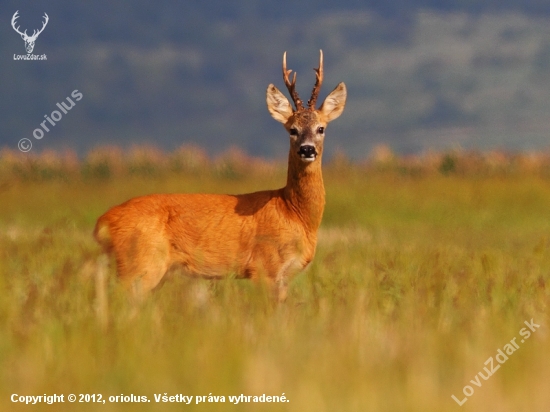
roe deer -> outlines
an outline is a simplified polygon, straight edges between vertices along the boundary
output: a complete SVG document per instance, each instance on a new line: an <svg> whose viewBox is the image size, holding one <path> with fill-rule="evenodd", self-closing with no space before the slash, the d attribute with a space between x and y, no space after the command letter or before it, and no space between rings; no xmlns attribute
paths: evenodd
<svg viewBox="0 0 550 412"><path fill-rule="evenodd" d="M211 278L220 278L233 275L239 278L266 279L280 301L285 301L289 279L307 266L313 259L325 203L325 193L321 168L325 130L328 123L340 116L344 108L347 94L344 83L340 83L328 96L318 110L315 105L323 79L323 55L321 50L319 67L316 71L316 82L306 109L295 88L296 72L291 82L286 65L286 51L283 56L283 79L296 107L295 111L285 96L271 83L267 89L267 107L273 118L283 124L290 136L287 183L284 188L239 195L207 194L155 194L135 198L112 208L98 219L94 233L96 239L107 253L114 253L119 279L138 298L157 286L167 271L176 266L189 275Z"/></svg>

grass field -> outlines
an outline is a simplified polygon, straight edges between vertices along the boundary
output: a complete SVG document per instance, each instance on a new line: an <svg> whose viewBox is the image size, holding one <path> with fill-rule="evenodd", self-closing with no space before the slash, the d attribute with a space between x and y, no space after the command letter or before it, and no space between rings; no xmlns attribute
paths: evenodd
<svg viewBox="0 0 550 412"><path fill-rule="evenodd" d="M550 371L550 171L548 156L434 155L419 159L399 159L389 156L353 165L340 156L325 165L327 204L315 260L309 269L292 281L287 303L274 306L265 291L244 280L211 281L172 277L136 311L119 288L112 269L103 283L91 264L99 253L90 233L97 217L109 207L137 195L159 192L205 192L238 193L283 186L286 162L265 163L233 152L214 160L189 147L169 156L142 148L126 155L109 148L84 158L50 153L28 158L7 151L0 156L0 409L8 411L76 410L317 411L511 411L548 411ZM65 394L65 403L56 405L11 403L11 395ZM233 403L228 396L285 396L289 403ZM156 402L154 394L194 396L190 404ZM148 403L115 403L109 396L147 396ZM101 394L105 404L79 403L79 394ZM77 394L77 403L67 403L68 394Z"/></svg>

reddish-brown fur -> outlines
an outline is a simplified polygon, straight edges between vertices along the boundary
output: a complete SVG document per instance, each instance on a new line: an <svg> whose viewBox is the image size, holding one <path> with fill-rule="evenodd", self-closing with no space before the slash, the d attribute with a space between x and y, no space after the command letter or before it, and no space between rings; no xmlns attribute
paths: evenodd
<svg viewBox="0 0 550 412"><path fill-rule="evenodd" d="M282 122L291 134L287 183L285 188L238 195L200 194L158 194L134 198L109 210L97 220L94 235L105 251L115 256L119 278L125 287L139 297L154 288L170 268L177 267L190 275L215 278L230 276L254 279L264 279L273 285L281 301L285 299L288 280L312 261L315 252L318 228L321 222L325 201L325 194L321 169L324 133L327 123L340 115L344 108L346 95L345 85L341 83L327 98L320 109L301 107L294 111L283 94L272 85L268 87L267 98L268 108L274 118ZM311 146L316 154L306 160L299 152L306 146ZM322 56L318 77L317 92L322 80Z"/></svg>

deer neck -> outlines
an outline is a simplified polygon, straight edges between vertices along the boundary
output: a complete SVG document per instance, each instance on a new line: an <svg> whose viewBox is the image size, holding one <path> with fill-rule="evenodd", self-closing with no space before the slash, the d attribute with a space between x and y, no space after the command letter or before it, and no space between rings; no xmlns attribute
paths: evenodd
<svg viewBox="0 0 550 412"><path fill-rule="evenodd" d="M316 232L321 223L325 202L325 192L321 167L321 156L312 164L305 164L300 160L296 159L292 156L289 156L289 160L287 180L287 184L283 191L286 202L289 207L300 219L309 230Z"/></svg>

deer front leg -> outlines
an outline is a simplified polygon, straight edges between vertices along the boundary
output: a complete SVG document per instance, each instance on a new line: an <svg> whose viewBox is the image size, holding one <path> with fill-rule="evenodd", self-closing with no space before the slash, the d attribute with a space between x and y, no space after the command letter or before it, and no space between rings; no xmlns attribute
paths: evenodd
<svg viewBox="0 0 550 412"><path fill-rule="evenodd" d="M291 258L286 261L280 268L276 275L272 284L272 289L274 297L281 303L285 302L287 298L288 286L289 282L295 274L299 272L301 268L299 264L298 258Z"/></svg>

